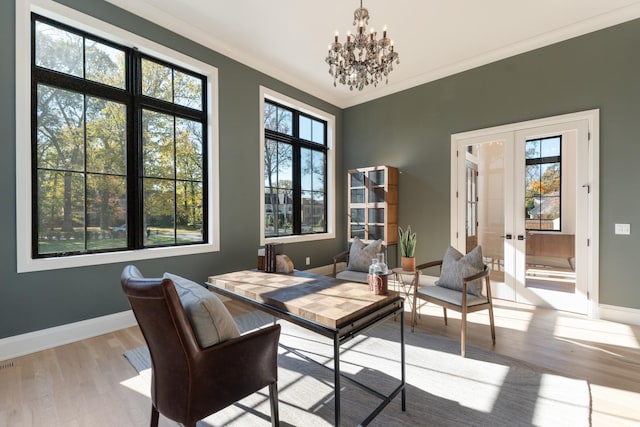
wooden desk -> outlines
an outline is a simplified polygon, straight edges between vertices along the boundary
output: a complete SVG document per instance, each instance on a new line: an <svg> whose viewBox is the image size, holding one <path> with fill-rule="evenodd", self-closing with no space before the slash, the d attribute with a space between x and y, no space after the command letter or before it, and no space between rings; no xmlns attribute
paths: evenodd
<svg viewBox="0 0 640 427"><path fill-rule="evenodd" d="M379 398L383 401L360 425L367 425L400 392L402 396L402 410L406 410L405 395L405 369L404 316L403 299L394 291L389 291L387 295L373 295L366 284L355 282L350 282L306 272L296 271L290 274L265 273L261 271L246 270L209 277L207 285L210 289L228 297L251 305L256 308L325 336L332 338L334 343L334 369L335 425L340 426L340 345L350 340L359 334L391 317L400 315L401 383L390 395L383 395L375 390L348 377L343 377ZM307 360L318 363L314 360L302 355Z"/></svg>

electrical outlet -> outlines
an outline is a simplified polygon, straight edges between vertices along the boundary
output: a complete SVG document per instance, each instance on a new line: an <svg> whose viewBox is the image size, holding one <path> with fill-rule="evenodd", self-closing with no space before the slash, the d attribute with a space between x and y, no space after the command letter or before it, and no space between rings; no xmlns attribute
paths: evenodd
<svg viewBox="0 0 640 427"><path fill-rule="evenodd" d="M310 257L306 257L306 261L305 259L306 265L310 265Z"/></svg>
<svg viewBox="0 0 640 427"><path fill-rule="evenodd" d="M630 224L615 224L615 234L618 235L630 235Z"/></svg>

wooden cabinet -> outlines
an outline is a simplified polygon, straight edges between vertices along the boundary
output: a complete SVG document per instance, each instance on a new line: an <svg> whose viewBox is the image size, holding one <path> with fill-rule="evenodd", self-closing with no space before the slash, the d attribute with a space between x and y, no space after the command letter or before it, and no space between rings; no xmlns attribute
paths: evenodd
<svg viewBox="0 0 640 427"><path fill-rule="evenodd" d="M371 241L382 238L384 245L396 244L398 240L398 185L399 173L397 168L386 166L377 166L348 170L348 236L350 241L356 236L365 241Z"/></svg>

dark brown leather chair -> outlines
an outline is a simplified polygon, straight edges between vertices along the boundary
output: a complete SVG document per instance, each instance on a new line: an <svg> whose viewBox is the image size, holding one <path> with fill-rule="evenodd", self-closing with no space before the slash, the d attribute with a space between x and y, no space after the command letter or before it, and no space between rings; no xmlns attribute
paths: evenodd
<svg viewBox="0 0 640 427"><path fill-rule="evenodd" d="M150 352L152 368L152 378L151 395L152 399L151 426L157 427L160 413L186 427L195 427L198 421L269 385L272 425L279 425L277 385L277 352L281 326L277 324L204 348L200 347L172 281L168 279L157 279L143 278L135 266L126 266L122 274L121 281Z"/></svg>

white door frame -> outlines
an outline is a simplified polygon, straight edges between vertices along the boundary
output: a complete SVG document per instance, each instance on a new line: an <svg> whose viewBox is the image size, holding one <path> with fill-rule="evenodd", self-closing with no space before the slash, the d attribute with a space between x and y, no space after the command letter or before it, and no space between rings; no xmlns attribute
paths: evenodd
<svg viewBox="0 0 640 427"><path fill-rule="evenodd" d="M598 317L599 292L599 109L579 112L493 127L454 134L451 137L451 188L450 207L451 211L450 226L450 239L451 245L463 251L464 230L462 229L458 232L460 222L458 217L466 212L459 212L457 194L459 182L458 155L463 155L460 145L466 140L473 138L479 138L497 134L512 133L531 128L555 125L583 120L588 121L589 141L588 166L588 182L578 183L576 185L585 186L589 190L588 204L588 237L586 274L588 298L588 316L593 317Z"/></svg>

